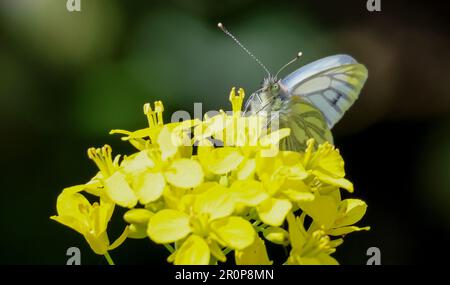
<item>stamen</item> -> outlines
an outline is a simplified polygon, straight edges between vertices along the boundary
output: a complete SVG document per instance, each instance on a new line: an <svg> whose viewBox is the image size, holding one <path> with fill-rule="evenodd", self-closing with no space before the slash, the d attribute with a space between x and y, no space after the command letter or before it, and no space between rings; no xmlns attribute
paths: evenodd
<svg viewBox="0 0 450 285"><path fill-rule="evenodd" d="M87 152L89 158L94 161L94 162L97 166L102 174L103 174L104 178L109 177L114 172L115 168L112 159L112 150L110 146L106 145L101 148L89 148Z"/></svg>
<svg viewBox="0 0 450 285"><path fill-rule="evenodd" d="M162 126L163 124L163 115L164 107L162 102L160 101L155 101L154 104L154 109L156 110L152 110L150 103L148 103L144 104L144 113L147 117L149 126L149 128L152 128L158 126Z"/></svg>
<svg viewBox="0 0 450 285"><path fill-rule="evenodd" d="M153 104L155 104L155 112L157 116L156 120L158 125L162 126L163 124L163 118L162 113L163 115L164 107L162 101L157 101Z"/></svg>
<svg viewBox="0 0 450 285"><path fill-rule="evenodd" d="M150 103L146 103L145 105L144 103L144 113L147 117L149 127L151 128L155 126L156 124L155 120L154 122L154 117L153 115L154 113L151 107Z"/></svg>

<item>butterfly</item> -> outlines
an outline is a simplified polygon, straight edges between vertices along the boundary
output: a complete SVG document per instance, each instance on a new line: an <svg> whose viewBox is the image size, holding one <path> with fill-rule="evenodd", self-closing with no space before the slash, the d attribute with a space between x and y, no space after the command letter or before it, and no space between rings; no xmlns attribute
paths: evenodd
<svg viewBox="0 0 450 285"><path fill-rule="evenodd" d="M273 77L264 65L235 38L220 22L219 27L229 36L260 65L267 73L261 88L253 93L246 102L244 113L250 113L263 114L268 117L268 123L277 122L279 128L290 128L291 134L280 142L280 148L285 150L304 151L310 138L314 138L317 144L327 142L334 143L331 129L343 116L358 98L368 76L367 68L348 55L334 55L323 58L303 66L284 78L278 80L278 74L286 67L300 58L301 53L285 65Z"/></svg>

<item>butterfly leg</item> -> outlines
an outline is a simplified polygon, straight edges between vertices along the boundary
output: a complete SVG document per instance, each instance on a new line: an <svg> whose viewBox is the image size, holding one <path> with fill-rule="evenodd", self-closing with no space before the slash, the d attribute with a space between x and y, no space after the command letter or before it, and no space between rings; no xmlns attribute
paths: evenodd
<svg viewBox="0 0 450 285"><path fill-rule="evenodd" d="M250 106L251 101L253 100L257 93L255 92L256 93L252 93L248 99L246 101L244 108L244 113L243 111L244 115L245 115L248 110Z"/></svg>

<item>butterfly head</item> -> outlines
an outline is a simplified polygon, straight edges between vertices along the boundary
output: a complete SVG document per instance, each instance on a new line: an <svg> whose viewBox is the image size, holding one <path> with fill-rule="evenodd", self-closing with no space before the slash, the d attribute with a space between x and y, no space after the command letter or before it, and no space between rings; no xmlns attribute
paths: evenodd
<svg viewBox="0 0 450 285"><path fill-rule="evenodd" d="M287 89L278 78L279 73L283 70L288 66L300 58L303 53L299 52L296 57L280 68L278 72L273 76L268 72L268 76L264 80L262 84L262 88L258 91L256 96L261 100L258 101L264 102L264 109L270 108L270 110L279 110L283 104L282 104L288 96L288 92ZM253 106L250 108L254 110Z"/></svg>
<svg viewBox="0 0 450 285"><path fill-rule="evenodd" d="M280 84L279 80L276 79L278 78L271 76L269 76L263 79L261 91L264 92L268 92L274 95L277 95L279 92L280 88Z"/></svg>
<svg viewBox="0 0 450 285"><path fill-rule="evenodd" d="M283 95L286 94L286 90L283 86L281 82L281 80L279 80L275 77L270 76L272 77L266 77L262 84L262 88L256 93L260 93L260 97L264 97L268 100L274 99L280 97L280 99L282 99L286 96Z"/></svg>
<svg viewBox="0 0 450 285"><path fill-rule="evenodd" d="M280 68L278 72L273 76L262 62L255 56L232 34L226 29L222 23L218 23L218 27L238 45L244 51L263 68L267 75L263 81L262 88L255 92L248 100L245 109L250 108L251 111L256 112L271 110L278 110L287 97L287 91L280 82L282 81L277 79L279 73L292 63L299 59L302 54L300 51L295 58Z"/></svg>
<svg viewBox="0 0 450 285"><path fill-rule="evenodd" d="M249 106L251 111L258 112L263 110L267 111L270 110L274 111L279 109L286 96L284 90L284 89L280 79L279 81L276 77L271 76L264 78L261 89L254 93L254 96L248 99L251 101Z"/></svg>

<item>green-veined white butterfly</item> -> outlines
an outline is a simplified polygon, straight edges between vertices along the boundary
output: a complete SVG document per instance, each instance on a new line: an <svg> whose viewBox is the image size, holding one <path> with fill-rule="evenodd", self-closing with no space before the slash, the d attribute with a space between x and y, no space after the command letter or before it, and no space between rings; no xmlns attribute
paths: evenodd
<svg viewBox="0 0 450 285"><path fill-rule="evenodd" d="M298 59L302 53L285 65L273 77L264 65L227 30L220 22L218 26L229 36L267 72L267 77L263 80L262 88L253 93L248 99L244 108L246 112L263 113L270 115L269 122L275 119L279 119L279 128L287 127L291 129L291 135L280 142L280 148L290 150L301 151L306 148L306 141L310 138L314 138L317 143L322 143L326 141L333 143L333 139L330 129L341 119L343 115L352 105L358 97L368 75L367 68L348 55L337 55L326 57L303 66L283 79L277 79L278 74L286 67Z"/></svg>

